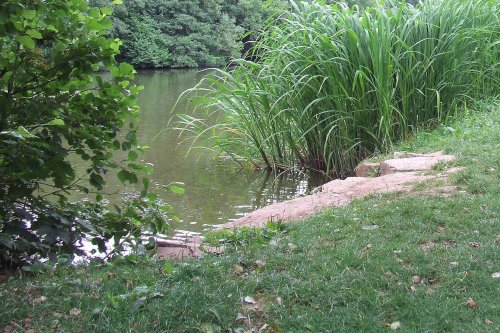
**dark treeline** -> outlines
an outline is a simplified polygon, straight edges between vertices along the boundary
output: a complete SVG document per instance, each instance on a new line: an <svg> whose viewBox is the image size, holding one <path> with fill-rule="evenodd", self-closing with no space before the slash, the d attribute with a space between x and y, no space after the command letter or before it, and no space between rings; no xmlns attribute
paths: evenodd
<svg viewBox="0 0 500 333"><path fill-rule="evenodd" d="M121 60L129 62L137 68L170 68L223 66L232 58L240 56L241 52L251 46L250 41L256 38L255 32L261 30L269 18L282 12L286 9L286 0L280 0L125 0L121 5L112 5L110 0L92 0L91 5L96 6L107 6L113 8L113 27L110 35L122 39L121 54Z"/></svg>
<svg viewBox="0 0 500 333"><path fill-rule="evenodd" d="M289 0L124 0L122 4L114 5L112 0L90 0L91 5L98 7L107 6L113 9L112 19L113 27L110 34L122 41L119 60L129 62L137 68L174 68L197 67L218 67L226 65L230 59L238 57L251 47L253 41L258 38L258 33L267 25L276 22L275 18L286 11L290 5ZM366 6L375 0L348 0L346 4ZM339 2L335 0L309 1L327 4Z"/></svg>

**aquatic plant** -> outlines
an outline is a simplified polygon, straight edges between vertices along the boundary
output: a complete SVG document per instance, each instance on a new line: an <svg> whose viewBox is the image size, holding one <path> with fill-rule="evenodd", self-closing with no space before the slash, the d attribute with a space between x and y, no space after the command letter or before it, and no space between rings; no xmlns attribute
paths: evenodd
<svg viewBox="0 0 500 333"><path fill-rule="evenodd" d="M292 11L281 18L279 23L269 29L251 51L251 61L239 60L224 70L217 70L188 93L203 113L196 116L181 116L184 130L191 131L196 139L208 137L214 147L238 160L262 160L266 168L301 167L322 170L334 177L347 176L360 160L375 152L388 150L393 143L408 137L417 128L447 121L458 109L459 105L482 94L497 94L499 90L500 27L498 2L484 0L460 1L434 1L424 1L416 6L405 4L391 6L383 3L367 9L342 5L327 6L316 4L292 2ZM207 124L206 119L218 116L218 122Z"/></svg>

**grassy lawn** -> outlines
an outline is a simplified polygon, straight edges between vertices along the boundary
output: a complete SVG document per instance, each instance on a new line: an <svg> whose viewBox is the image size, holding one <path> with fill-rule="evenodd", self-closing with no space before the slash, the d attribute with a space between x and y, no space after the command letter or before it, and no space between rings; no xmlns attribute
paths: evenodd
<svg viewBox="0 0 500 333"><path fill-rule="evenodd" d="M458 122L429 133L421 133L396 149L419 152L443 149L459 158L452 164L465 167L448 180L419 187L414 194L394 194L374 196L357 201L346 207L332 209L301 222L293 224L267 244L241 247L225 255L178 263L157 262L150 258L115 260L104 265L94 264L83 267L65 267L31 276L11 277L0 286L0 328L8 332L54 332L245 332L250 331L281 332L379 332L395 330L405 332L500 332L500 279L491 276L500 270L500 104L498 100L478 105Z"/></svg>

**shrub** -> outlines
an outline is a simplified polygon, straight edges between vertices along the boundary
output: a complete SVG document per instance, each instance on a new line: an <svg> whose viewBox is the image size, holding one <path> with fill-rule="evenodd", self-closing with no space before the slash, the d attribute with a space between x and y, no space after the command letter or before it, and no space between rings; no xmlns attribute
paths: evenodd
<svg viewBox="0 0 500 333"><path fill-rule="evenodd" d="M103 202L104 173L117 168L119 178L124 182L135 183L139 180L135 173L145 168L135 162L139 150L136 139L136 124L127 120L137 118L137 106L135 98L140 88L130 84L134 73L133 67L125 63L117 64L114 58L121 42L103 37L106 30L111 27L111 22L106 16L112 12L106 8L89 8L86 0L72 0L22 1L6 0L0 6L0 266L17 265L62 253L73 253L81 250L81 239L87 237L104 252L108 240L114 240L115 244L122 244L124 238L140 235L140 228L146 215L153 216L151 222L154 232L167 226L154 196L148 193L148 179L143 179L144 191L129 198L125 209L118 206L106 207ZM76 191L95 193L98 203L92 202L75 204L68 201L69 193ZM128 159L118 162L112 159L112 149L128 152ZM113 78L107 82L96 74L103 68L111 71ZM73 163L87 164L86 173L77 176ZM126 124L129 129L121 131Z"/></svg>

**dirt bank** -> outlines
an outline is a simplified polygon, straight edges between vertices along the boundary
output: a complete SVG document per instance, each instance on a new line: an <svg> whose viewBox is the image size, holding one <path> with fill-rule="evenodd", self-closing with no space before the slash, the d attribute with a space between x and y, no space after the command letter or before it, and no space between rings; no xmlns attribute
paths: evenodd
<svg viewBox="0 0 500 333"><path fill-rule="evenodd" d="M408 192L412 190L415 184L447 177L449 173L456 172L458 168L453 168L439 172L428 172L438 165L452 161L456 158L452 155L444 155L442 151L428 154L395 153L394 158L378 163L362 163L355 169L357 177L350 177L343 180L334 180L317 188L309 195L266 206L232 222L226 224L222 227L229 229L247 226L252 227L262 227L270 220L287 222L300 220L331 207L345 205L358 198L377 193L400 192ZM196 236L188 238L183 242L168 242L158 243L158 258L171 258L180 259L190 257L197 257L204 254L198 249L203 237ZM218 251L218 249L208 249L212 251Z"/></svg>

